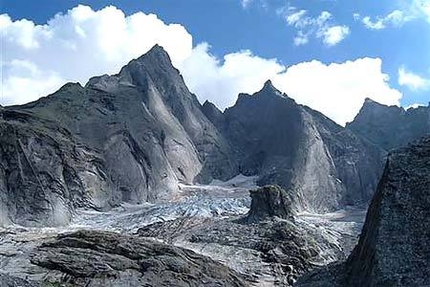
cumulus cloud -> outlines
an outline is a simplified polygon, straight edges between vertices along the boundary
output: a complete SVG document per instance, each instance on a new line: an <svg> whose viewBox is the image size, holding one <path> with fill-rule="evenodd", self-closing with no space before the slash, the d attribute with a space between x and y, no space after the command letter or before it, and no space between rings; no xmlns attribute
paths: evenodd
<svg viewBox="0 0 430 287"><path fill-rule="evenodd" d="M400 67L398 71L398 81L399 85L404 86L408 88L413 91L424 90L430 88L430 80L429 80L418 75L412 72L408 71L403 67Z"/></svg>
<svg viewBox="0 0 430 287"><path fill-rule="evenodd" d="M293 27L297 30L294 39L294 44L297 46L304 45L308 43L311 37L322 39L323 43L328 47L336 45L346 38L350 32L349 27L344 25L335 25L333 19L332 14L327 11L323 11L316 17L310 17L308 11L303 9L300 10L293 6L286 6L277 10L278 15L281 15L289 26Z"/></svg>
<svg viewBox="0 0 430 287"><path fill-rule="evenodd" d="M325 114L338 123L342 125L352 120L361 107L366 97L370 98L381 103L391 105L398 105L402 94L389 86L389 76L382 71L382 60L378 58L360 58L353 61L347 61L343 63L339 63L325 64L315 60L301 63L291 66L283 73L276 75L273 79L274 84L283 91L285 91L299 103L307 105Z"/></svg>
<svg viewBox="0 0 430 287"><path fill-rule="evenodd" d="M67 81L78 81L83 84L92 76L107 73L112 74L118 72L121 66L144 53L157 43L166 49L175 65L181 72L190 90L197 94L200 101L209 100L213 102L221 109L233 105L239 92L252 93L258 91L267 79L271 79L280 90L288 94L298 102L309 106L322 112L341 124L352 119L355 115L366 97L388 104L397 104L401 94L388 86L388 76L381 71L381 59L366 58L335 64L325 64L318 61L307 62L287 67L275 59L262 58L248 50L244 50L224 55L219 58L210 53L210 44L200 43L193 47L192 37L183 26L176 24L166 24L155 15L140 12L127 16L120 10L112 6L96 11L86 6L78 6L63 14L58 14L44 25L37 25L27 20L12 20L7 14L0 15L1 33L3 41L2 80L2 104L24 103L53 92ZM325 35L315 36L327 40L327 45L340 39L343 32L336 28ZM327 11L312 21L324 23L332 16ZM295 25L306 25L298 16L289 19ZM307 36L304 31L303 39L297 41L307 41ZM328 28L338 27L332 25Z"/></svg>
<svg viewBox="0 0 430 287"><path fill-rule="evenodd" d="M90 7L80 5L63 14L58 14L44 25L37 25L28 20L18 20L14 21L6 14L0 15L3 60L1 64L3 77L2 88L2 104L9 104L22 103L54 91L63 83L67 81L78 81L84 84L91 76L107 73L116 73L123 65L147 51L156 43L162 45L169 53L175 64L181 62L190 55L192 48L192 38L182 25L174 24L167 25L153 14L145 14L140 12L127 16L120 10L112 6L107 7L98 11L93 11ZM26 90L22 87L22 83L26 86Z"/></svg>
<svg viewBox="0 0 430 287"><path fill-rule="evenodd" d="M64 80L55 71L41 71L35 64L30 61L15 59L2 66L3 70L7 70L8 72L7 76L2 83L2 104L7 105L18 103L24 103L36 100L41 96L51 93L64 84Z"/></svg>
<svg viewBox="0 0 430 287"><path fill-rule="evenodd" d="M206 42L198 45L193 50L192 55L180 65L180 69L190 90L196 93L201 102L208 99L222 109L230 106L234 104L239 93L252 93L258 91L266 80L283 71L286 68L275 59L266 59L253 55L251 51L247 50L242 51L225 55L222 60L218 59L209 53L209 46Z"/></svg>

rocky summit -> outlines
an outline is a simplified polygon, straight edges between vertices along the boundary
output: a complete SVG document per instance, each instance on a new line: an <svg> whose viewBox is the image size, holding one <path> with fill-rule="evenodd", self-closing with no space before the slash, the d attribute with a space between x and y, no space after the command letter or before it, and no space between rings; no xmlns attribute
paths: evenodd
<svg viewBox="0 0 430 287"><path fill-rule="evenodd" d="M430 286L430 247L428 243L430 236L430 137L390 153L385 169L374 197L369 208L359 242L345 263L331 266L325 270L306 276L298 286Z"/></svg>
<svg viewBox="0 0 430 287"><path fill-rule="evenodd" d="M406 110L404 108L396 106L386 106L367 98L358 114L352 122L347 124L348 129L386 150L397 148L406 145L411 141L430 135L430 106L420 106L416 108L410 108Z"/></svg>

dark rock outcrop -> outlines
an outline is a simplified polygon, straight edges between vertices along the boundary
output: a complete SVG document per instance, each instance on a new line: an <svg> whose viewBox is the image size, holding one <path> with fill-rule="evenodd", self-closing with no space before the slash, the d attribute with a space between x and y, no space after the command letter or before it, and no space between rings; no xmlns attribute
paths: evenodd
<svg viewBox="0 0 430 287"><path fill-rule="evenodd" d="M44 279L44 284L66 284L66 286L86 286L90 287L101 286L225 286L248 286L245 280L238 274L227 267L208 258L197 254L192 251L133 236L122 235L108 232L86 231L80 231L70 234L59 235L55 241L45 243L35 250L31 258L31 262L46 269L46 275Z"/></svg>
<svg viewBox="0 0 430 287"><path fill-rule="evenodd" d="M364 104L360 111L352 122L347 124L347 128L386 150L401 147L414 140L430 134L430 106L426 107L422 106L406 110L401 107L395 106L388 106L380 104L370 99L366 99Z"/></svg>
<svg viewBox="0 0 430 287"><path fill-rule="evenodd" d="M240 165L240 171L247 175L259 175L259 185L277 184L295 194L295 204L300 209L320 211L333 210L345 204L365 203L371 198L383 165L383 154L382 150L335 123L321 114L307 107L300 105L274 88L269 80L264 86L262 90L253 95L241 94L235 105L225 111L224 127L222 131L226 137L236 149L236 158Z"/></svg>
<svg viewBox="0 0 430 287"><path fill-rule="evenodd" d="M266 186L249 192L252 200L250 209L245 220L246 222L251 223L255 223L268 218L276 216L280 218L287 219L293 219L293 206L291 196L284 190L278 186Z"/></svg>
<svg viewBox="0 0 430 287"><path fill-rule="evenodd" d="M430 279L428 271L430 270L430 247L428 243L430 239L430 137L411 144L405 148L399 149L390 154L387 161L384 173L379 183L378 188L367 213L366 219L359 242L345 263L332 266L327 269L304 277L298 286L430 286Z"/></svg>

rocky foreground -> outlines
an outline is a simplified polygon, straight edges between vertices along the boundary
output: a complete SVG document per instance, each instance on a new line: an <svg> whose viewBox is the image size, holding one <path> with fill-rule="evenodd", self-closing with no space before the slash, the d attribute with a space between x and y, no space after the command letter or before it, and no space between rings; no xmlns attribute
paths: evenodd
<svg viewBox="0 0 430 287"><path fill-rule="evenodd" d="M336 212L332 218L314 215L297 214L293 209L287 192L276 185L256 189L252 182L255 178L240 177L231 182L207 186L182 186L182 198L170 203L142 206L133 206L109 212L88 212L84 210L76 216L71 226L64 228L34 228L12 227L3 229L0 239L0 270L2 286L109 286L181 286L268 286L289 286L301 275L319 266L344 259L356 242L356 238L362 222L352 220ZM252 189L252 203L248 189ZM210 272L205 268L208 264L211 268ZM219 270L224 275L219 277Z"/></svg>
<svg viewBox="0 0 430 287"><path fill-rule="evenodd" d="M116 233L95 231L79 231L75 233L58 236L55 241L43 244L35 250L30 259L33 264L52 270L46 274L45 282L59 282L81 286L247 286L246 282L243 277L224 265L189 250L133 236L121 235Z"/></svg>

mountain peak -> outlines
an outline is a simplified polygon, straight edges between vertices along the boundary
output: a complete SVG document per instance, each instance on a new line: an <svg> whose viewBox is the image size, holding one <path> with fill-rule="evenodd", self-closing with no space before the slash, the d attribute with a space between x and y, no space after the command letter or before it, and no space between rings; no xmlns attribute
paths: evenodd
<svg viewBox="0 0 430 287"><path fill-rule="evenodd" d="M135 61L144 63L148 64L148 63L152 64L163 65L167 64L171 67L171 60L168 54L165 49L161 46L157 44L156 44L147 52L135 60Z"/></svg>
<svg viewBox="0 0 430 287"><path fill-rule="evenodd" d="M269 79L265 82L264 87L268 86L266 87L273 87L272 81Z"/></svg>
<svg viewBox="0 0 430 287"><path fill-rule="evenodd" d="M375 103L377 102L368 97L366 97L364 103Z"/></svg>
<svg viewBox="0 0 430 287"><path fill-rule="evenodd" d="M253 95L258 95L275 96L282 96L282 93L277 89L273 85L271 80L267 80L264 84L263 88L255 94Z"/></svg>
<svg viewBox="0 0 430 287"><path fill-rule="evenodd" d="M165 57L165 56L169 57L168 54L164 48L158 44L155 44L148 52L143 55L143 56L154 55L161 56Z"/></svg>
<svg viewBox="0 0 430 287"><path fill-rule="evenodd" d="M262 91L270 91L279 92L273 85L271 80L270 79L268 80L264 83L264 85L262 89Z"/></svg>
<svg viewBox="0 0 430 287"><path fill-rule="evenodd" d="M169 80L175 81L179 75L179 71L175 69L168 54L162 46L155 44L149 51L138 58L132 60L126 65L122 68L119 74L125 78L128 78L131 83L137 85L141 86L145 86L149 75L153 75L153 79L158 79L159 82L162 78L165 83L171 81Z"/></svg>
<svg viewBox="0 0 430 287"><path fill-rule="evenodd" d="M363 107L368 105L373 106L379 106L388 107L368 97L366 97L363 104Z"/></svg>

